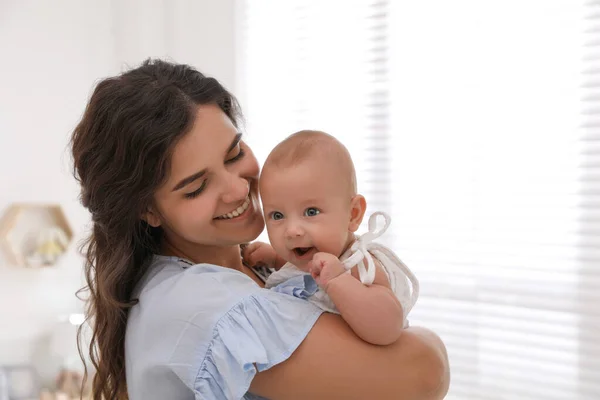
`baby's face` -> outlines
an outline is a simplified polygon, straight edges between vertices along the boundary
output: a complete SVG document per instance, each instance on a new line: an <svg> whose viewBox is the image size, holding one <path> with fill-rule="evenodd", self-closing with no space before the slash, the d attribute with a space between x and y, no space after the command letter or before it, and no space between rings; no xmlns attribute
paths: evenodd
<svg viewBox="0 0 600 400"><path fill-rule="evenodd" d="M350 229L351 207L351 196L343 179L335 168L328 168L306 161L296 166L281 168L269 167L264 170L260 180L260 191L269 239L272 246L279 256L300 268L306 270L308 263L316 252L325 252L340 256L354 236Z"/></svg>

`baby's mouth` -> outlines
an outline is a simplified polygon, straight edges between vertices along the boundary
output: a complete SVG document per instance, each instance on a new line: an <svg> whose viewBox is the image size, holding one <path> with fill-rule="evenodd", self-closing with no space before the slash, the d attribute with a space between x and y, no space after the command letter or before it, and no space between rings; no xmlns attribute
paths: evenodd
<svg viewBox="0 0 600 400"><path fill-rule="evenodd" d="M316 249L313 247L297 247L293 249L294 254L299 258L301 258L308 254L311 250Z"/></svg>

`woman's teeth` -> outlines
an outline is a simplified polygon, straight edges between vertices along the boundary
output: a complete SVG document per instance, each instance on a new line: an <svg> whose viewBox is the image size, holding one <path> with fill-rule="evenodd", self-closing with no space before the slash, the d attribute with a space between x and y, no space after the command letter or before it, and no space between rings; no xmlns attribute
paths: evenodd
<svg viewBox="0 0 600 400"><path fill-rule="evenodd" d="M230 212L217 217L215 218L218 219L231 219L237 217L242 214L247 210L249 206L251 201L249 195L241 206L240 206L236 209Z"/></svg>

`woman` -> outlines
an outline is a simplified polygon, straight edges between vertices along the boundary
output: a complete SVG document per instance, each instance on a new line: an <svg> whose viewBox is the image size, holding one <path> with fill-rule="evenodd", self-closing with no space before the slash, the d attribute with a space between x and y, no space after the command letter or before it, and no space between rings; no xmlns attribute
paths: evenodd
<svg viewBox="0 0 600 400"><path fill-rule="evenodd" d="M235 99L218 82L187 66L149 59L140 67L98 83L72 139L75 173L82 188L82 203L91 213L94 228L88 243L86 273L89 293L87 316L93 328L90 355L96 370L93 385L95 399L218 399L267 397L272 399L367 398L435 399L444 397L448 384L448 369L445 348L436 336L424 330L409 329L396 344L382 348L361 341L338 316L323 314L310 303L263 289L259 276L242 264L239 245L255 239L264 227L257 194L259 166L249 147L242 141L238 126L239 110Z"/></svg>

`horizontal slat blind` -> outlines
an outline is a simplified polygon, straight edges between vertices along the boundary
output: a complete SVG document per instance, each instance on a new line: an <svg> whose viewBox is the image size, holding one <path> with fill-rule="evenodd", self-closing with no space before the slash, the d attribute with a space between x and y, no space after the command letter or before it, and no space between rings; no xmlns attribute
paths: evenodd
<svg viewBox="0 0 600 400"><path fill-rule="evenodd" d="M600 399L599 309L600 299L600 193L595 126L592 98L582 102L582 71L590 68L584 57L584 4L573 0L543 0L490 2L459 0L451 2L395 2L392 11L392 130L394 134L394 190L397 249L421 280L422 296L413 314L413 322L431 327L443 337L449 349L453 378L449 399Z"/></svg>
<svg viewBox="0 0 600 400"><path fill-rule="evenodd" d="M577 147L579 155L578 169L580 174L579 188L581 194L580 211L578 221L579 270L580 340L579 346L580 384L580 393L590 398L600 398L600 308L600 243L600 0L585 2L583 76L582 94L583 112L583 122Z"/></svg>
<svg viewBox="0 0 600 400"><path fill-rule="evenodd" d="M382 1L290 1L282 2L245 1L243 54L241 60L243 100L251 143L263 159L274 144L294 130L310 128L330 131L348 145L357 165L360 187L372 208L391 212L394 221L387 241L419 277L423 293L410 319L413 324L430 327L441 335L448 347L452 371L452 384L448 400L600 399L600 62L600 1L546 0L483 2L478 0Z"/></svg>
<svg viewBox="0 0 600 400"><path fill-rule="evenodd" d="M243 27L240 66L241 99L247 121L248 139L261 162L275 144L293 132L304 129L323 130L339 138L353 154L357 168L359 189L368 198L369 210L389 211L391 179L389 152L388 36L388 0L350 1L287 0L282 2L262 1L245 1L241 3L241 23Z"/></svg>

